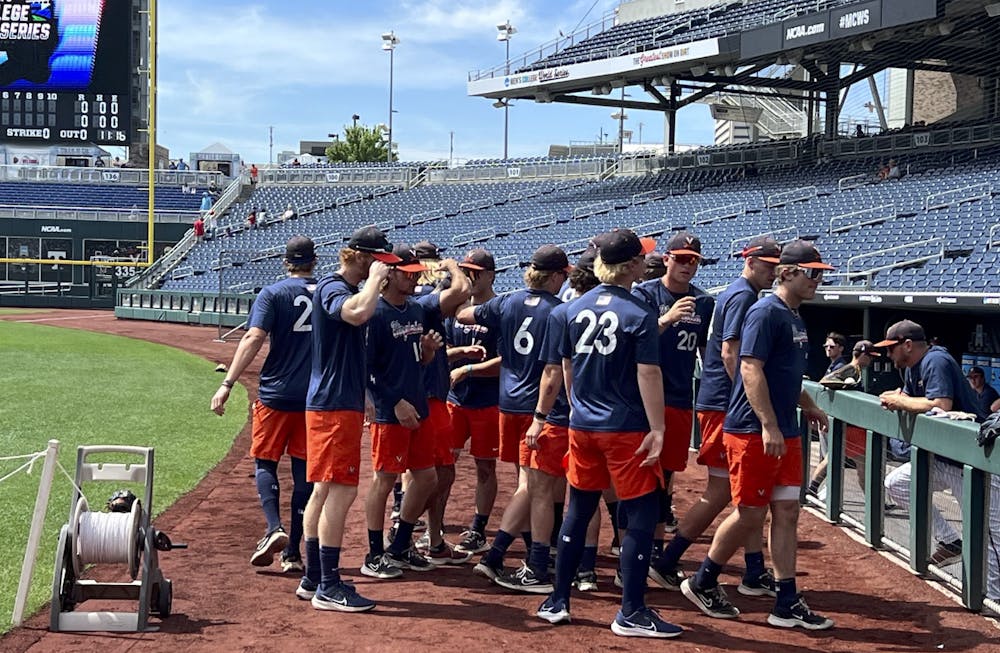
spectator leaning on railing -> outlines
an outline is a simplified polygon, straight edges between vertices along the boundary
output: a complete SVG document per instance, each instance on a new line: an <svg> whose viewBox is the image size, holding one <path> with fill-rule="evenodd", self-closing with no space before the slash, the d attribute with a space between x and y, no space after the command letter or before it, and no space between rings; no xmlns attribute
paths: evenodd
<svg viewBox="0 0 1000 653"><path fill-rule="evenodd" d="M986 417L980 408L970 384L963 379L960 366L944 347L929 344L923 327L909 319L890 325L885 338L875 346L887 348L888 356L897 368L905 370L904 388L883 392L880 396L882 408L920 414L937 409L941 411L959 411L974 414L978 422ZM988 569L986 596L992 599L1000 599L1000 481L994 474L991 478L989 528L990 536L987 549ZM929 561L940 567L955 563L961 558L961 541L955 528L946 521L938 509L931 505L933 533L938 544ZM931 490L949 490L960 504L963 496L962 467L957 462L941 456L935 456L931 474ZM908 509L910 498L911 463L907 462L886 476L885 486L891 499L903 509Z"/></svg>

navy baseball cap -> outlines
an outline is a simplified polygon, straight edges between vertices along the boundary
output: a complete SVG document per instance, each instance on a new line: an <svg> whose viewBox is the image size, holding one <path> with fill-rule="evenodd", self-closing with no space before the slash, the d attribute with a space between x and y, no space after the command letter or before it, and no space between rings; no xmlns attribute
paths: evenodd
<svg viewBox="0 0 1000 653"><path fill-rule="evenodd" d="M533 254L530 263L531 267L539 271L563 271L568 272L572 270L565 252L557 246L553 245L541 245Z"/></svg>
<svg viewBox="0 0 1000 653"><path fill-rule="evenodd" d="M814 269L833 270L833 266L823 262L820 253L811 242L805 240L797 239L787 244L782 248L779 260L780 264L797 265L801 267Z"/></svg>
<svg viewBox="0 0 1000 653"><path fill-rule="evenodd" d="M483 248L469 251L464 259L458 265L461 267L479 271L495 271L495 260L492 254Z"/></svg>
<svg viewBox="0 0 1000 653"><path fill-rule="evenodd" d="M412 248L417 257L421 259L439 259L441 248L429 241L425 240L416 243Z"/></svg>
<svg viewBox="0 0 1000 653"><path fill-rule="evenodd" d="M308 264L316 259L314 242L309 238L301 235L297 235L290 238L287 242L286 247L285 260L289 263L295 265Z"/></svg>
<svg viewBox="0 0 1000 653"><path fill-rule="evenodd" d="M586 249L580 256L577 261L576 267L590 272L594 272L594 264L598 254L597 247L591 246Z"/></svg>
<svg viewBox="0 0 1000 653"><path fill-rule="evenodd" d="M759 236L752 239L742 253L743 258L749 258L753 257L769 263L778 264L780 263L781 248L779 243L773 238L769 236Z"/></svg>
<svg viewBox="0 0 1000 653"><path fill-rule="evenodd" d="M972 366L966 375L967 377L978 374L979 375L985 377L985 372L983 368L979 366Z"/></svg>
<svg viewBox="0 0 1000 653"><path fill-rule="evenodd" d="M400 258L392 253L392 246L382 231L372 225L356 230L347 244L348 248L368 253L378 260L388 264L400 263Z"/></svg>
<svg viewBox="0 0 1000 653"><path fill-rule="evenodd" d="M701 258L701 242L698 237L686 231L680 231L671 237L667 244L666 250L668 254L675 255L692 255Z"/></svg>
<svg viewBox="0 0 1000 653"><path fill-rule="evenodd" d="M420 261L415 251L407 244L400 243L395 245L392 253L398 257L399 262L390 265L395 269L405 272L422 272L428 270Z"/></svg>
<svg viewBox="0 0 1000 653"><path fill-rule="evenodd" d="M632 231L628 229L614 229L595 238L594 242L599 248L599 256L604 263L613 265L626 262L638 256L650 253L655 248L656 242L651 238L640 238Z"/></svg>
<svg viewBox="0 0 1000 653"><path fill-rule="evenodd" d="M892 325L887 329L885 338L874 345L876 347L887 347L899 344L907 340L918 341L927 341L925 332L922 326L910 320L902 320Z"/></svg>

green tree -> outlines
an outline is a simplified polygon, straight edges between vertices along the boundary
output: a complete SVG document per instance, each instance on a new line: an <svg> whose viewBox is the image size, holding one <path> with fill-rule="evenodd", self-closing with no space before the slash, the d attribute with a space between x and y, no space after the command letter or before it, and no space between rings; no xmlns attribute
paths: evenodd
<svg viewBox="0 0 1000 653"><path fill-rule="evenodd" d="M378 162L387 160L387 149L388 145L382 125L371 127L357 125L355 126L345 126L343 138L336 140L331 146L326 149L326 156L331 163L342 162ZM398 159L395 152L392 157L393 162Z"/></svg>

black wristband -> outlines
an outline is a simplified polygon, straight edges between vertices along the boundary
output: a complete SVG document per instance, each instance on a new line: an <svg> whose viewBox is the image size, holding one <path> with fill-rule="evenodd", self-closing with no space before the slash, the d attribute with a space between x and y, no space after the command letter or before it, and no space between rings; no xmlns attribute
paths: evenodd
<svg viewBox="0 0 1000 653"><path fill-rule="evenodd" d="M233 388L235 383L234 381L224 380L221 385L227 388L231 389Z"/></svg>
<svg viewBox="0 0 1000 653"><path fill-rule="evenodd" d="M535 412L534 410L534 418L540 421L545 422L547 419L547 415L536 410Z"/></svg>

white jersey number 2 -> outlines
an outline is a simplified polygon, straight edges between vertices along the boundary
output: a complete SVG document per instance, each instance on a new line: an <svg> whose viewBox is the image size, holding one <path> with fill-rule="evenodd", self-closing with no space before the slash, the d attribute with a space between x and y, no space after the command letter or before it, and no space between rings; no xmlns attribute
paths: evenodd
<svg viewBox="0 0 1000 653"><path fill-rule="evenodd" d="M293 326L293 332L312 332L311 317L313 307L313 303L311 299L304 295L297 295L293 301L293 305L297 307L301 305L305 305L303 311L296 320Z"/></svg>
<svg viewBox="0 0 1000 653"><path fill-rule="evenodd" d="M589 354L595 350L602 355L609 355L614 352L617 346L617 338L616 334L619 324L619 318L616 313L610 311L601 313L598 317L591 309L585 309L576 316L575 323L579 324L587 323L575 346L576 353Z"/></svg>

